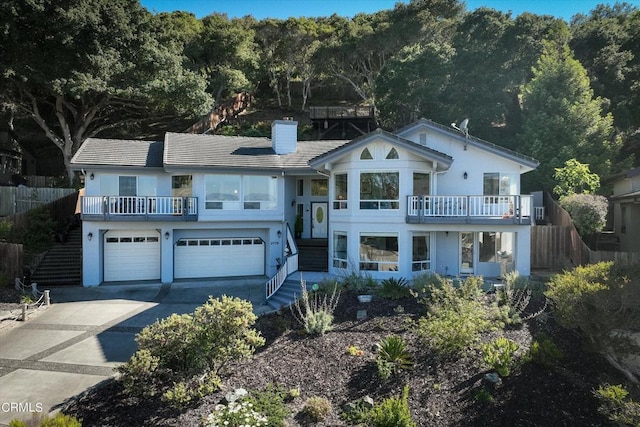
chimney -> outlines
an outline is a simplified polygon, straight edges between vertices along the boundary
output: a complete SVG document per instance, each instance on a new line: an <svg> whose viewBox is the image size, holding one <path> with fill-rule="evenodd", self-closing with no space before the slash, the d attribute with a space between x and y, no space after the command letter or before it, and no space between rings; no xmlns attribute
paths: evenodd
<svg viewBox="0 0 640 427"><path fill-rule="evenodd" d="M297 125L298 123L291 118L285 118L282 120L275 120L272 124L271 138L273 151L277 154L284 154L295 153L297 149Z"/></svg>

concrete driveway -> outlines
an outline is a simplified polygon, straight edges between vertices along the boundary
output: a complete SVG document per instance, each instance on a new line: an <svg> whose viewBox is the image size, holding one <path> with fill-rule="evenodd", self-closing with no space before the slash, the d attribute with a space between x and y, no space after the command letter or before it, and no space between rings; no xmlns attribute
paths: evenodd
<svg viewBox="0 0 640 427"><path fill-rule="evenodd" d="M127 361L137 348L134 337L143 327L173 313L189 313L211 296L232 295L251 301L257 315L271 310L264 303L264 277L229 280L175 283L171 285L149 284L115 285L92 288L69 287L51 289L52 305L42 310L31 319L0 330L0 425L8 425L13 418L30 419L32 412L45 412L54 411L69 398L113 376L114 367Z"/></svg>

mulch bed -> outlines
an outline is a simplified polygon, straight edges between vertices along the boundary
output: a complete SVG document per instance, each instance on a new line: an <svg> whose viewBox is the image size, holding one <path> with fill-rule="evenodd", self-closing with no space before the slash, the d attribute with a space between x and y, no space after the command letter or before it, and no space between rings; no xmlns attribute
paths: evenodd
<svg viewBox="0 0 640 427"><path fill-rule="evenodd" d="M347 425L340 415L342 405L368 395L378 402L387 397L401 394L404 385L410 386L409 404L417 426L607 426L607 421L597 411L598 404L591 391L602 383L622 383L622 378L599 357L582 351L579 340L570 333L556 326L551 318L541 323L539 318L527 322L522 328L507 331L503 334L518 343L522 351L527 351L536 331L544 330L564 352L564 358L551 371L529 362L517 368L493 391L494 399L489 402L481 402L475 396L482 386L482 375L487 372L477 351L470 351L456 359L444 359L431 353L416 337L414 323L426 310L413 299L391 300L374 297L371 304L359 304L354 293L342 294L336 313L335 329L322 337L310 337L300 333L299 326L288 311L259 318L256 326L267 340L267 344L252 358L235 366L232 374L224 378L224 389L206 398L197 405L180 413L170 409L158 399L137 400L124 396L119 381L111 380L69 403L62 411L82 419L84 426L197 426L229 390L242 387L250 391L261 389L270 384L279 384L286 389L298 388L302 395L287 405L292 413L288 425L309 425L298 414L310 396L320 396L329 399L334 409L325 421L313 425L322 426ZM414 360L414 368L386 380L379 379L374 359L374 346L382 338L394 334L403 336L409 342ZM350 356L345 350L350 346L357 346L365 352L362 356ZM356 320L356 311L366 308L368 316L363 320ZM493 332L482 337L486 341L498 336Z"/></svg>

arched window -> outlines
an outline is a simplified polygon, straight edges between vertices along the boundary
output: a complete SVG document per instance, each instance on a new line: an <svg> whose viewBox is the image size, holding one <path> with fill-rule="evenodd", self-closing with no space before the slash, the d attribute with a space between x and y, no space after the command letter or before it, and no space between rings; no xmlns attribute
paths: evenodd
<svg viewBox="0 0 640 427"><path fill-rule="evenodd" d="M399 159L399 156L397 151L395 148L391 148L388 153L386 157L386 159Z"/></svg>
<svg viewBox="0 0 640 427"><path fill-rule="evenodd" d="M368 148L365 148L362 152L360 156L360 159L363 160L372 160L373 158L372 154L371 153Z"/></svg>

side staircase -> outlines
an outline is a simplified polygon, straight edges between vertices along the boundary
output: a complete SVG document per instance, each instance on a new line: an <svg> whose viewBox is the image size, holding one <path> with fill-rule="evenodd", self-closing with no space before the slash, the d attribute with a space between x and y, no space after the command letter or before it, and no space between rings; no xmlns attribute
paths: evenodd
<svg viewBox="0 0 640 427"><path fill-rule="evenodd" d="M301 294L301 288L299 276L299 273L294 273L286 279L286 280L277 292L272 297L268 299L267 304L275 310L279 310L282 308L292 305Z"/></svg>
<svg viewBox="0 0 640 427"><path fill-rule="evenodd" d="M81 284L82 269L82 227L79 225L69 231L64 242L56 242L52 248L48 250L46 254L36 269L32 274L31 280L41 285L77 285Z"/></svg>
<svg viewBox="0 0 640 427"><path fill-rule="evenodd" d="M324 272L328 271L328 243L327 239L297 239L296 244L298 248L298 265L300 271L311 271Z"/></svg>

